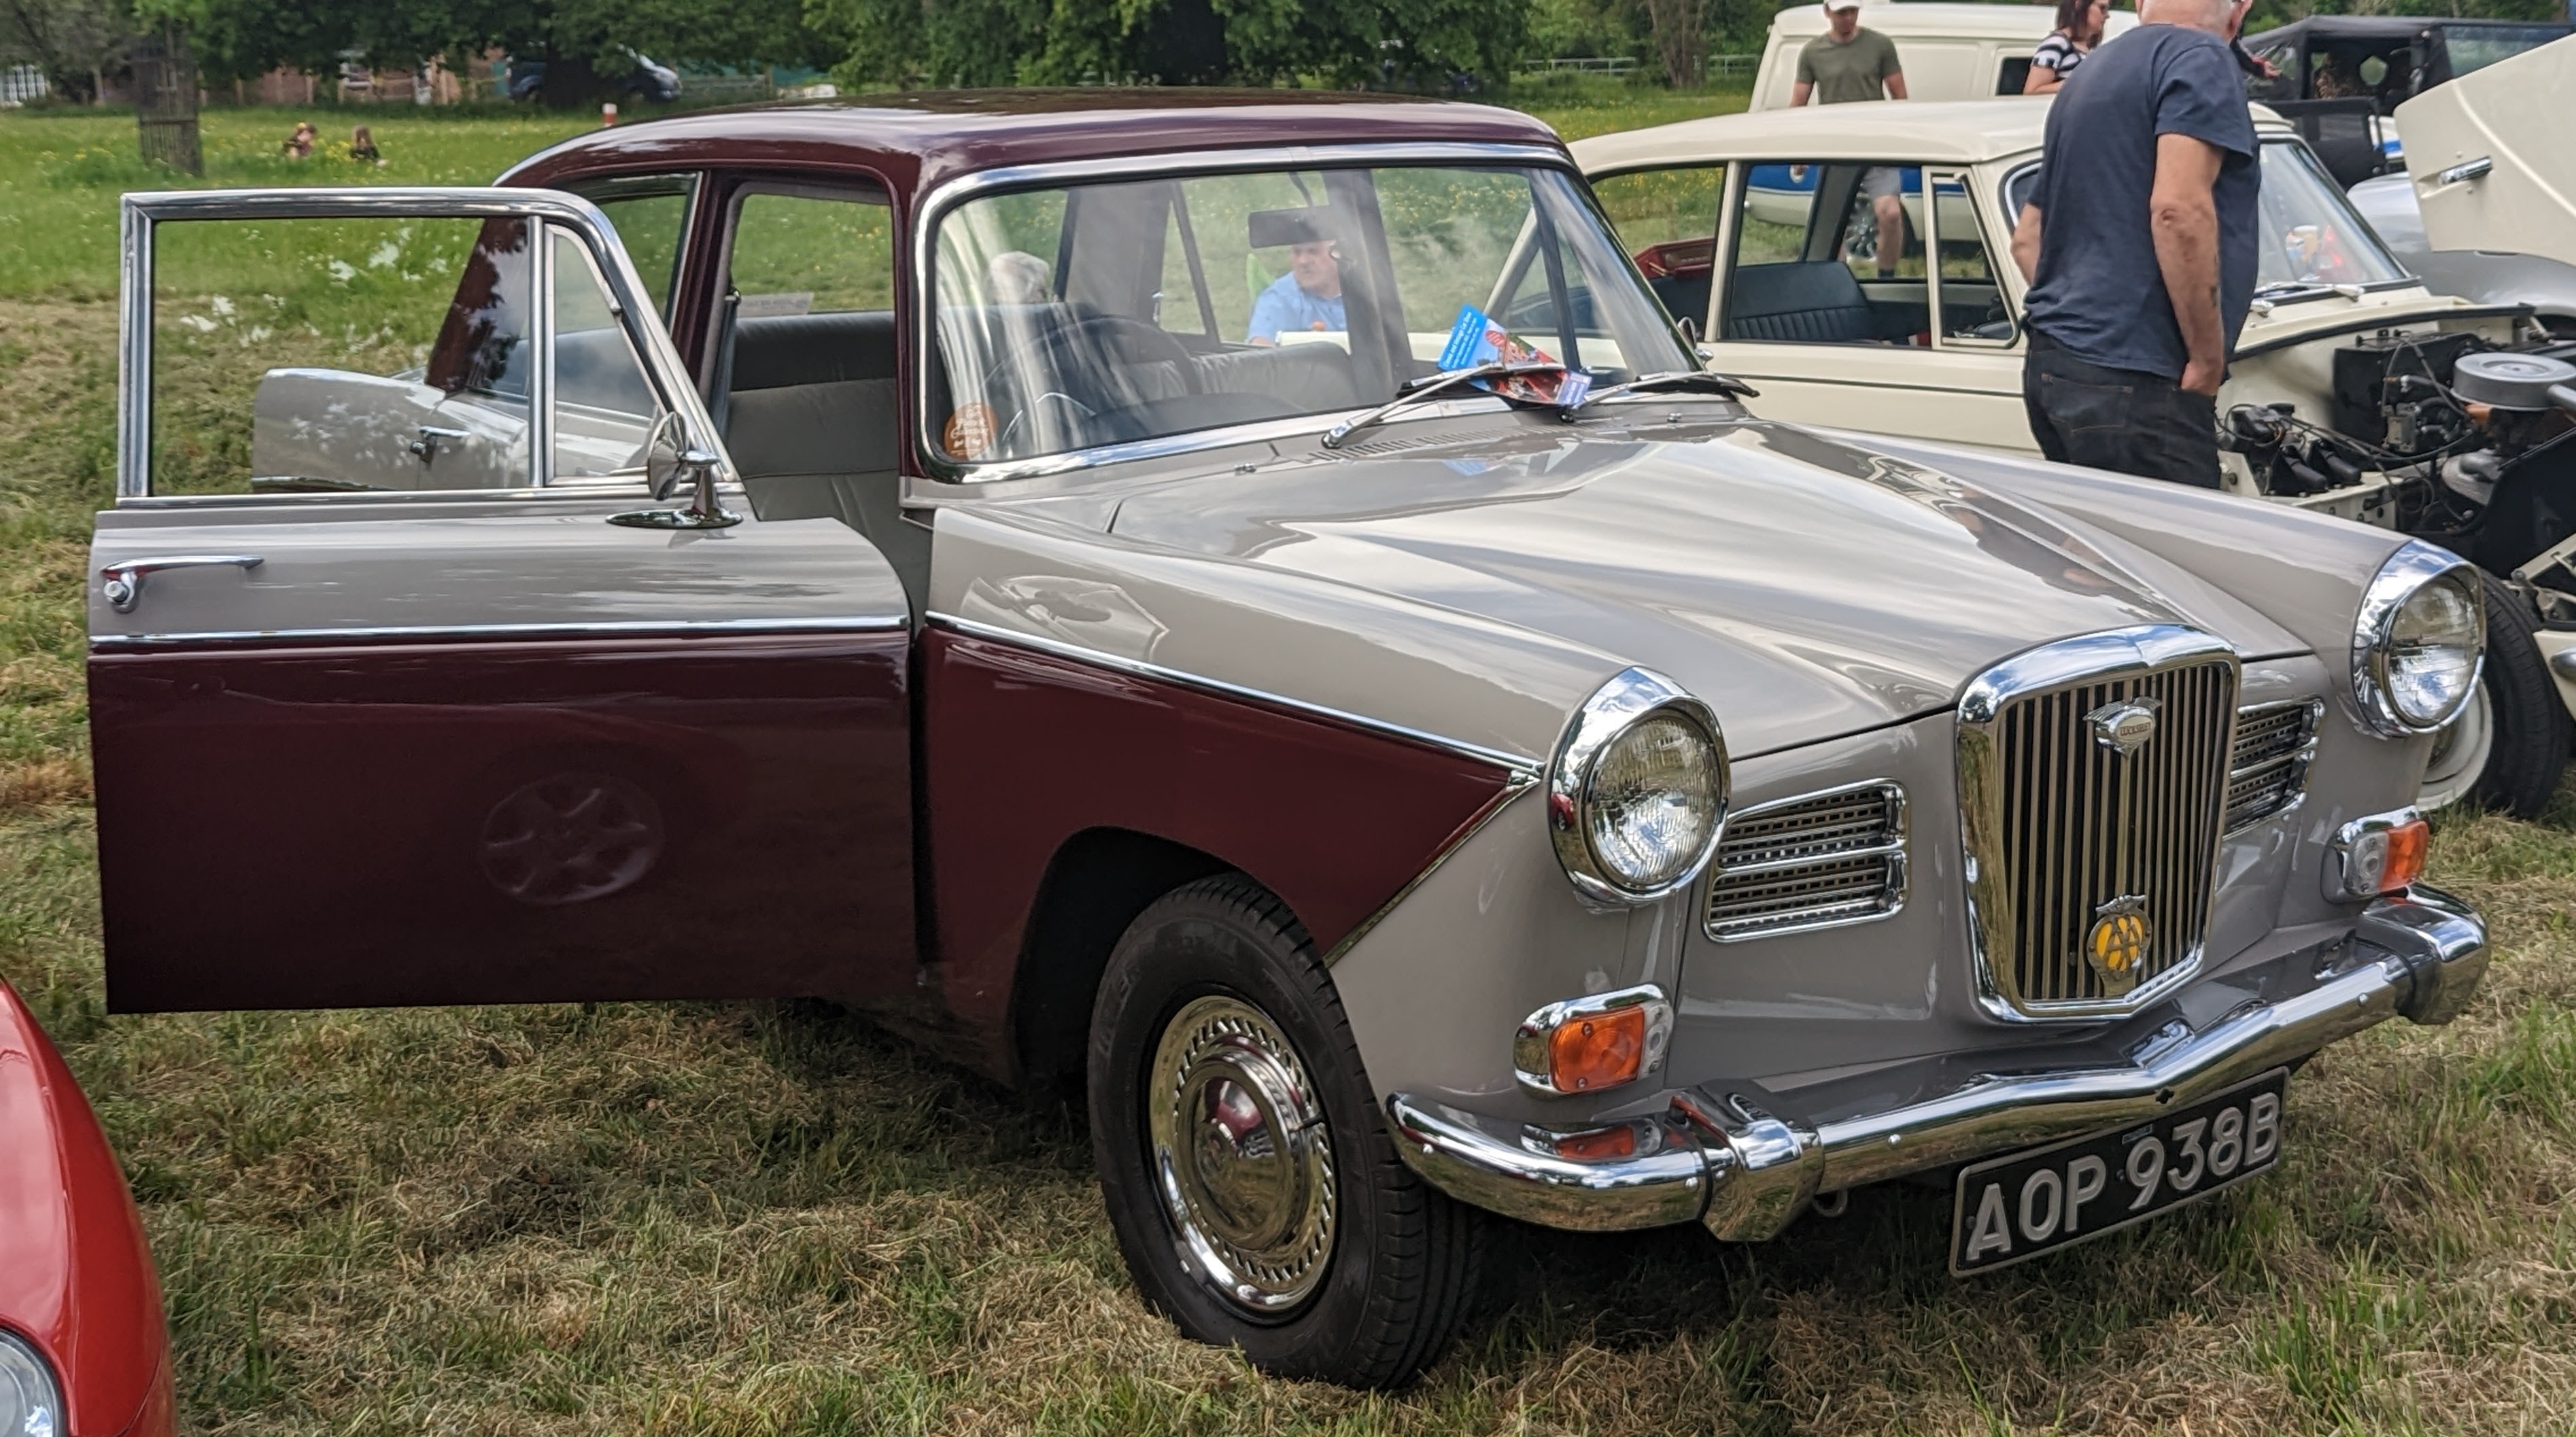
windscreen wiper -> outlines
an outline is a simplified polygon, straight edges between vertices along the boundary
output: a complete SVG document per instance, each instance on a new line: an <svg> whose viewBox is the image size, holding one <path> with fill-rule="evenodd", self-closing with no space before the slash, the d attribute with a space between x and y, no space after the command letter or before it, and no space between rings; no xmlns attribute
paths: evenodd
<svg viewBox="0 0 2576 1437"><path fill-rule="evenodd" d="M1584 408L1606 399L1629 394L1648 394L1695 391L1733 398L1758 397L1758 391L1743 381L1728 375L1697 370L1686 370L1648 374L1627 382L1590 392L1575 409Z"/></svg>
<svg viewBox="0 0 2576 1437"><path fill-rule="evenodd" d="M1465 383L1524 375L1549 374L1562 376L1568 372L1563 365L1551 361L1509 363L1496 361L1410 380L1399 385L1396 398L1341 423L1325 433L1321 442L1326 449L1338 448L1352 433L1383 421L1403 409L1426 401L1437 393ZM1525 406L1531 402L1514 396L1495 394L1509 403Z"/></svg>

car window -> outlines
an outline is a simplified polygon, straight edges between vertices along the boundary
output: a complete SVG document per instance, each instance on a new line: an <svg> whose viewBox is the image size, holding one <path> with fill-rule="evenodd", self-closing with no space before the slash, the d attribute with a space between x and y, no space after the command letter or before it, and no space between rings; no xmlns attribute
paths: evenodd
<svg viewBox="0 0 2576 1437"><path fill-rule="evenodd" d="M1385 401L1404 380L1433 372L1466 310L1482 311L1556 358L1614 384L1641 363L1651 372L1691 367L1668 320L1637 281L1572 176L1553 170L1396 165L1371 169L1276 170L1094 183L974 197L939 218L934 247L936 356L925 438L935 451L960 462L1029 457L1252 421L1345 411Z"/></svg>
<svg viewBox="0 0 2576 1437"><path fill-rule="evenodd" d="M697 181L693 174L618 181L611 185L583 191L609 218L658 312L668 319L689 209Z"/></svg>
<svg viewBox="0 0 2576 1437"><path fill-rule="evenodd" d="M1594 182L1595 192L1621 241L1656 296L1676 318L1688 321L1695 331L1707 314L1717 228L1727 174L1724 165L1702 165L1638 171L1608 176Z"/></svg>
<svg viewBox="0 0 2576 1437"><path fill-rule="evenodd" d="M585 246L566 231L552 234L555 419L554 429L555 481L641 476L640 459L652 426L663 414L642 363L619 322Z"/></svg>
<svg viewBox="0 0 2576 1437"><path fill-rule="evenodd" d="M754 191L739 197L728 255L729 281L739 298L739 318L863 311L890 311L893 304L893 233L890 207L875 196L832 196Z"/></svg>
<svg viewBox="0 0 2576 1437"><path fill-rule="evenodd" d="M2262 144L2256 240L2258 294L2343 284L2371 285L2403 281L2407 274L2305 145L2292 140L2273 140Z"/></svg>
<svg viewBox="0 0 2576 1437"><path fill-rule="evenodd" d="M1940 331L1945 345L2009 344L2014 335L2014 324L1999 283L2000 259L1982 230L1967 175L1948 173L1931 176L1929 183L1935 206L1935 227L1939 276Z"/></svg>
<svg viewBox="0 0 2576 1437"><path fill-rule="evenodd" d="M148 474L154 494L251 494L516 489L540 482L634 478L647 430L663 410L587 248L572 231L517 217L164 221L155 228L152 359L139 387L149 415ZM551 388L549 465L531 459L531 401ZM536 350L541 307L552 321L553 354Z"/></svg>
<svg viewBox="0 0 2576 1437"><path fill-rule="evenodd" d="M1722 334L1724 339L1805 343L1929 343L1931 323L1921 172L1915 168L1844 161L1758 163L1748 168L1728 276Z"/></svg>

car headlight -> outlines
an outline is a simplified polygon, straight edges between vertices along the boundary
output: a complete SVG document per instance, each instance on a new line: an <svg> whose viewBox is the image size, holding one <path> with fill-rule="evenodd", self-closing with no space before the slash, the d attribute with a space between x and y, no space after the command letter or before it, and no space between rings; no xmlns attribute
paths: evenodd
<svg viewBox="0 0 2576 1437"><path fill-rule="evenodd" d="M60 1393L43 1359L25 1342L9 1332L0 1331L0 1433L10 1437L58 1437L65 1431Z"/></svg>
<svg viewBox="0 0 2576 1437"><path fill-rule="evenodd" d="M1633 667L1612 678L1589 698L1567 727L1549 772L1549 826L1558 855L1571 881L1588 899L1635 904L1660 898L1688 882L1703 869L1719 838L1730 794L1729 764L1719 726L1705 705L1662 676Z"/></svg>
<svg viewBox="0 0 2576 1437"><path fill-rule="evenodd" d="M2483 585L2476 570L2455 555L2422 541L2412 541L2392 555L2367 587L2356 620L2352 653L2354 696L2359 713L2370 729L2392 738L2433 732L2454 717L2472 694L2482 669L2484 638Z"/></svg>

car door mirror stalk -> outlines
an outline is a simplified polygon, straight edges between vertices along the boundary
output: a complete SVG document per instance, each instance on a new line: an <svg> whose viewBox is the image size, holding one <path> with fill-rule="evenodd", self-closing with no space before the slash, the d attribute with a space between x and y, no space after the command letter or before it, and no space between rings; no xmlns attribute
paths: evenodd
<svg viewBox="0 0 2576 1437"><path fill-rule="evenodd" d="M696 530L729 528L742 522L741 516L724 508L718 496L715 479L718 456L708 451L692 448L680 450L673 459L670 480L655 484L656 497L667 497L673 480L686 473L692 480L690 503L678 509L650 509L624 512L610 516L609 522L620 526L668 530Z"/></svg>

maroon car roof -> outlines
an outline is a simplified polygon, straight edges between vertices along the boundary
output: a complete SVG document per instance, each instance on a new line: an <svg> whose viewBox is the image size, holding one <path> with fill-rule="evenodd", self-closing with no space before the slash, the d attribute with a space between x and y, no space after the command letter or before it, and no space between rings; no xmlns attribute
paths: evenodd
<svg viewBox="0 0 2576 1437"><path fill-rule="evenodd" d="M870 171L899 194L917 193L959 175L998 167L1225 148L1407 141L1536 145L1563 149L1553 130L1526 114L1490 106L1372 94L1275 90L1170 89L927 92L698 112L601 130L561 143L511 168L498 183L542 186L584 177L710 167Z"/></svg>

